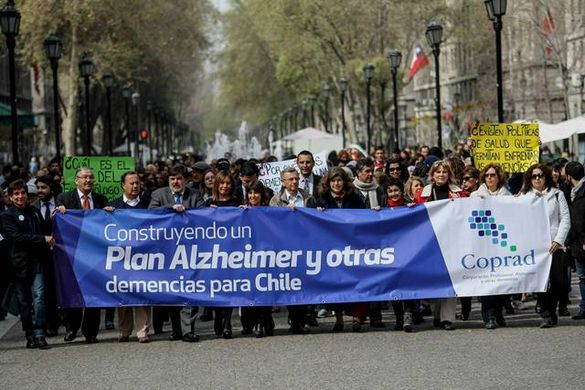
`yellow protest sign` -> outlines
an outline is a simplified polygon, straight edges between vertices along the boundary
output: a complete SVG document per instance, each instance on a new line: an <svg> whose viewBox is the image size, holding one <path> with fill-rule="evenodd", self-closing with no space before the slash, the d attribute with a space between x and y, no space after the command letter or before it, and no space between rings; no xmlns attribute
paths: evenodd
<svg viewBox="0 0 585 390"><path fill-rule="evenodd" d="M539 162L539 124L530 124L510 123L506 124L490 123L480 123L470 130L474 162L476 168L480 170L490 163L499 164L505 172L514 173L518 172L523 173L532 165Z"/></svg>

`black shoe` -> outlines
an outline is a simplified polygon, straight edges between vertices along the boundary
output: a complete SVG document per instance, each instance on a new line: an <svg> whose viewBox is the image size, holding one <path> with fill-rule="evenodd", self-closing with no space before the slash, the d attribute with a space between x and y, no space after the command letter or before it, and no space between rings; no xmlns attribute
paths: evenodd
<svg viewBox="0 0 585 390"><path fill-rule="evenodd" d="M108 330L114 330L115 328L114 323L111 321L106 321L105 325L105 329Z"/></svg>
<svg viewBox="0 0 585 390"><path fill-rule="evenodd" d="M85 340L86 344L93 344L98 343L98 340L96 336L89 336L88 338L87 336Z"/></svg>
<svg viewBox="0 0 585 390"><path fill-rule="evenodd" d="M253 328L245 326L241 331L241 334L244 335L252 335L253 333Z"/></svg>
<svg viewBox="0 0 585 390"><path fill-rule="evenodd" d="M494 319L490 319L486 322L485 327L486 329L491 330L497 329L497 326L498 328L496 321Z"/></svg>
<svg viewBox="0 0 585 390"><path fill-rule="evenodd" d="M263 327L259 326L254 330L254 336L257 338L263 338L265 334Z"/></svg>
<svg viewBox="0 0 585 390"><path fill-rule="evenodd" d="M37 344L35 340L32 336L27 336L26 339L27 339L26 348L29 349L33 349L37 348Z"/></svg>
<svg viewBox="0 0 585 390"><path fill-rule="evenodd" d="M182 341L187 342L198 342L200 338L199 335L198 335L191 332L190 333L186 333L186 334L182 336Z"/></svg>
<svg viewBox="0 0 585 390"><path fill-rule="evenodd" d="M41 338L36 339L36 347L39 349L45 349L45 350L50 348L49 345L44 337L39 337Z"/></svg>
<svg viewBox="0 0 585 390"><path fill-rule="evenodd" d="M558 323L558 315L557 317L556 313L552 313L554 314L551 314L551 320L552 324L556 326Z"/></svg>
<svg viewBox="0 0 585 390"><path fill-rule="evenodd" d="M579 313L573 316L572 317L573 320L581 320L585 319L585 313L583 312L579 312Z"/></svg>
<svg viewBox="0 0 585 390"><path fill-rule="evenodd" d="M171 333L170 337L169 335L169 340L172 341L176 341L184 339L180 333Z"/></svg>
<svg viewBox="0 0 585 390"><path fill-rule="evenodd" d="M223 330L222 337L225 339L231 339L232 337L232 330L228 329L224 329L226 330Z"/></svg>
<svg viewBox="0 0 585 390"><path fill-rule="evenodd" d="M507 325L505 318L502 316L497 316L496 319L496 324L501 327L506 327Z"/></svg>
<svg viewBox="0 0 585 390"><path fill-rule="evenodd" d="M71 342L75 340L77 336L76 332L68 331L67 331L64 337L64 341L67 342Z"/></svg>
<svg viewBox="0 0 585 390"><path fill-rule="evenodd" d="M571 315L570 312L567 307L562 307L564 308L559 308L558 312L558 316L565 317L567 317Z"/></svg>

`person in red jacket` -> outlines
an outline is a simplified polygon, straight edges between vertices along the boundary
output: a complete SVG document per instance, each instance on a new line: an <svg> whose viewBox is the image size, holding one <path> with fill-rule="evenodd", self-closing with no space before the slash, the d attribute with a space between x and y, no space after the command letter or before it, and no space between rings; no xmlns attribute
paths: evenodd
<svg viewBox="0 0 585 390"><path fill-rule="evenodd" d="M454 184L453 174L449 165L446 161L440 160L433 163L429 172L430 184L417 191L415 198L415 203L423 203L431 201L460 198L469 196L469 194ZM446 330L455 330L453 323L455 319L456 307L457 302L456 298L435 299L433 303L434 327L441 327Z"/></svg>

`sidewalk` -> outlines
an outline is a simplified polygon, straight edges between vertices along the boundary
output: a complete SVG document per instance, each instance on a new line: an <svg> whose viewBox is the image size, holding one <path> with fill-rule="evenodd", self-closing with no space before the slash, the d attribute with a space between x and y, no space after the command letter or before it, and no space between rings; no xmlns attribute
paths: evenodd
<svg viewBox="0 0 585 390"><path fill-rule="evenodd" d="M5 319L6 320L0 321L0 339L2 339L7 332L14 326L19 322L18 317L16 317L10 314L8 314Z"/></svg>

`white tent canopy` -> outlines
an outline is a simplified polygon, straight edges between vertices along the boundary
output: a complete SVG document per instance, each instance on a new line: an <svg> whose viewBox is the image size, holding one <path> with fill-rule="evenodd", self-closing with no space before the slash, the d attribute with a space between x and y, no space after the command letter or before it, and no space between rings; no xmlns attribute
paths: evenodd
<svg viewBox="0 0 585 390"><path fill-rule="evenodd" d="M531 121L516 121L522 123L538 123L541 141L544 143L558 141L571 138L575 134L581 134L585 133L585 117L580 116L580 117L573 118L556 124L551 124L537 120Z"/></svg>
<svg viewBox="0 0 585 390"><path fill-rule="evenodd" d="M307 150L315 152L323 150L338 150L342 148L342 136L339 134L333 134L324 132L314 128L309 127L290 134L287 136L276 142L282 142L285 146L290 148L294 154L296 154L303 150Z"/></svg>

